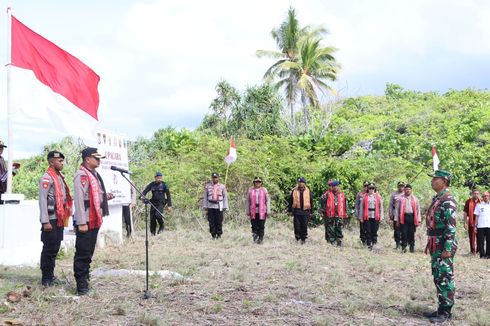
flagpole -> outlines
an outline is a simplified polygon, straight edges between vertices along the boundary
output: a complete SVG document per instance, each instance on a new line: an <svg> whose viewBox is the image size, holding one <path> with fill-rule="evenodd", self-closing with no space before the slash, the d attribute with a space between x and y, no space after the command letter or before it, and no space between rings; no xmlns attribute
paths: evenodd
<svg viewBox="0 0 490 326"><path fill-rule="evenodd" d="M6 193L8 194L12 193L13 161L13 148L14 140L13 142L12 119L12 109L11 86L11 9L9 6L7 9L7 48L7 56L6 54L7 61L6 65L7 73L7 95L6 93L7 101L7 129L8 159L8 163L7 188Z"/></svg>
<svg viewBox="0 0 490 326"><path fill-rule="evenodd" d="M226 172L225 175L225 179L224 184L226 187L226 185L228 174L230 164L227 164Z"/></svg>

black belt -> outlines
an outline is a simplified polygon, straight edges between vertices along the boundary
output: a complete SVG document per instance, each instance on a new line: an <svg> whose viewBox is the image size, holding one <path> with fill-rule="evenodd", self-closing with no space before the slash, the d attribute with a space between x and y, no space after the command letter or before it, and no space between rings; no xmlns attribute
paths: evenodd
<svg viewBox="0 0 490 326"><path fill-rule="evenodd" d="M444 234L444 230L446 229L428 229L427 231L427 235L430 236L443 236Z"/></svg>
<svg viewBox="0 0 490 326"><path fill-rule="evenodd" d="M368 211L374 211L377 209L373 208L368 208Z"/></svg>

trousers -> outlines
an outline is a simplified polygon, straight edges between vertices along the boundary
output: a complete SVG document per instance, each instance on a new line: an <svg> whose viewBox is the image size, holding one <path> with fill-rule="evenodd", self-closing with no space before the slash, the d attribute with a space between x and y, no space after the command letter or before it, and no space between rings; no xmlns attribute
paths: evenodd
<svg viewBox="0 0 490 326"><path fill-rule="evenodd" d="M63 240L63 235L64 227L58 227L56 218L49 221L53 229L49 232L44 231L41 228L41 240L43 244L40 260L40 267L42 274L42 280L47 281L52 280L54 276L55 260L60 248L61 241Z"/></svg>
<svg viewBox="0 0 490 326"><path fill-rule="evenodd" d="M212 208L208 208L207 213L208 220L209 224L209 230L213 238L220 238L223 233L222 229L223 217L223 211L217 208L216 209Z"/></svg>
<svg viewBox="0 0 490 326"><path fill-rule="evenodd" d="M90 230L84 233L78 231L77 227L76 234L75 252L74 261L74 274L77 284L77 289L87 289L90 269L90 266L95 249L98 234L99 230L98 228Z"/></svg>
<svg viewBox="0 0 490 326"><path fill-rule="evenodd" d="M324 217L325 231L325 238L329 243L340 242L342 241L343 237L343 219L340 217L326 217L325 219Z"/></svg>
<svg viewBox="0 0 490 326"><path fill-rule="evenodd" d="M308 231L307 227L309 216L310 215L294 215L293 221L294 225L294 231L296 240L306 240L308 236Z"/></svg>

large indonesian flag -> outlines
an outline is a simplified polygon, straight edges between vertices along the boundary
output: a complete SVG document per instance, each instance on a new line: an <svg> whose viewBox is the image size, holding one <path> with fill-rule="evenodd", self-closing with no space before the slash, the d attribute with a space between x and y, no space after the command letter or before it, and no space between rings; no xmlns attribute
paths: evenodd
<svg viewBox="0 0 490 326"><path fill-rule="evenodd" d="M99 103L98 85L100 78L94 71L78 59L43 37L28 28L12 15L11 36L10 92L12 100L12 119L17 128L29 131L39 131L49 129L51 133L65 134L86 138L92 135L98 121L97 115Z"/></svg>
<svg viewBox="0 0 490 326"><path fill-rule="evenodd" d="M439 169L439 165L440 163L436 149L435 145L432 145L432 150L433 166L433 170L435 171Z"/></svg>
<svg viewBox="0 0 490 326"><path fill-rule="evenodd" d="M230 138L230 146L224 159L225 161L228 165L234 162L237 158L237 153L234 141L232 136L232 138Z"/></svg>

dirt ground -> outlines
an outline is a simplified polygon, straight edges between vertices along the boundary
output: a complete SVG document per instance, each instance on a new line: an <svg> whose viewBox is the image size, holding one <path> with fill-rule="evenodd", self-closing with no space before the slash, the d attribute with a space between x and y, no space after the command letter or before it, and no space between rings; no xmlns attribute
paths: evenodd
<svg viewBox="0 0 490 326"><path fill-rule="evenodd" d="M163 234L150 238L150 270L167 270L179 273L183 278L161 278L153 275L149 280L150 299L143 299L145 276L91 277L92 294L81 297L75 296L75 286L72 269L73 251L68 251L57 262L56 274L65 284L45 289L39 285L40 273L39 268L26 268L0 267L0 322L18 322L24 325L400 325L427 325L428 321L421 316L422 312L436 308L435 288L430 274L429 259L422 251L425 239L423 230L418 230L415 254L403 254L393 249L392 232L386 224L380 231L379 249L371 252L359 244L357 224L345 232L344 247L338 248L325 243L323 226L310 228L308 242L304 245L295 242L291 223L267 221L264 244L253 244L249 224L225 224L223 238L214 241L194 220L172 224ZM469 248L465 234L460 230L460 248L455 260L457 294L453 320L449 325L490 325L490 260L481 260L468 254ZM145 270L144 232L138 232L134 239L127 241L121 246L108 246L96 249L92 269L100 268ZM7 302L6 295L8 291L25 292L20 301L15 303Z"/></svg>

